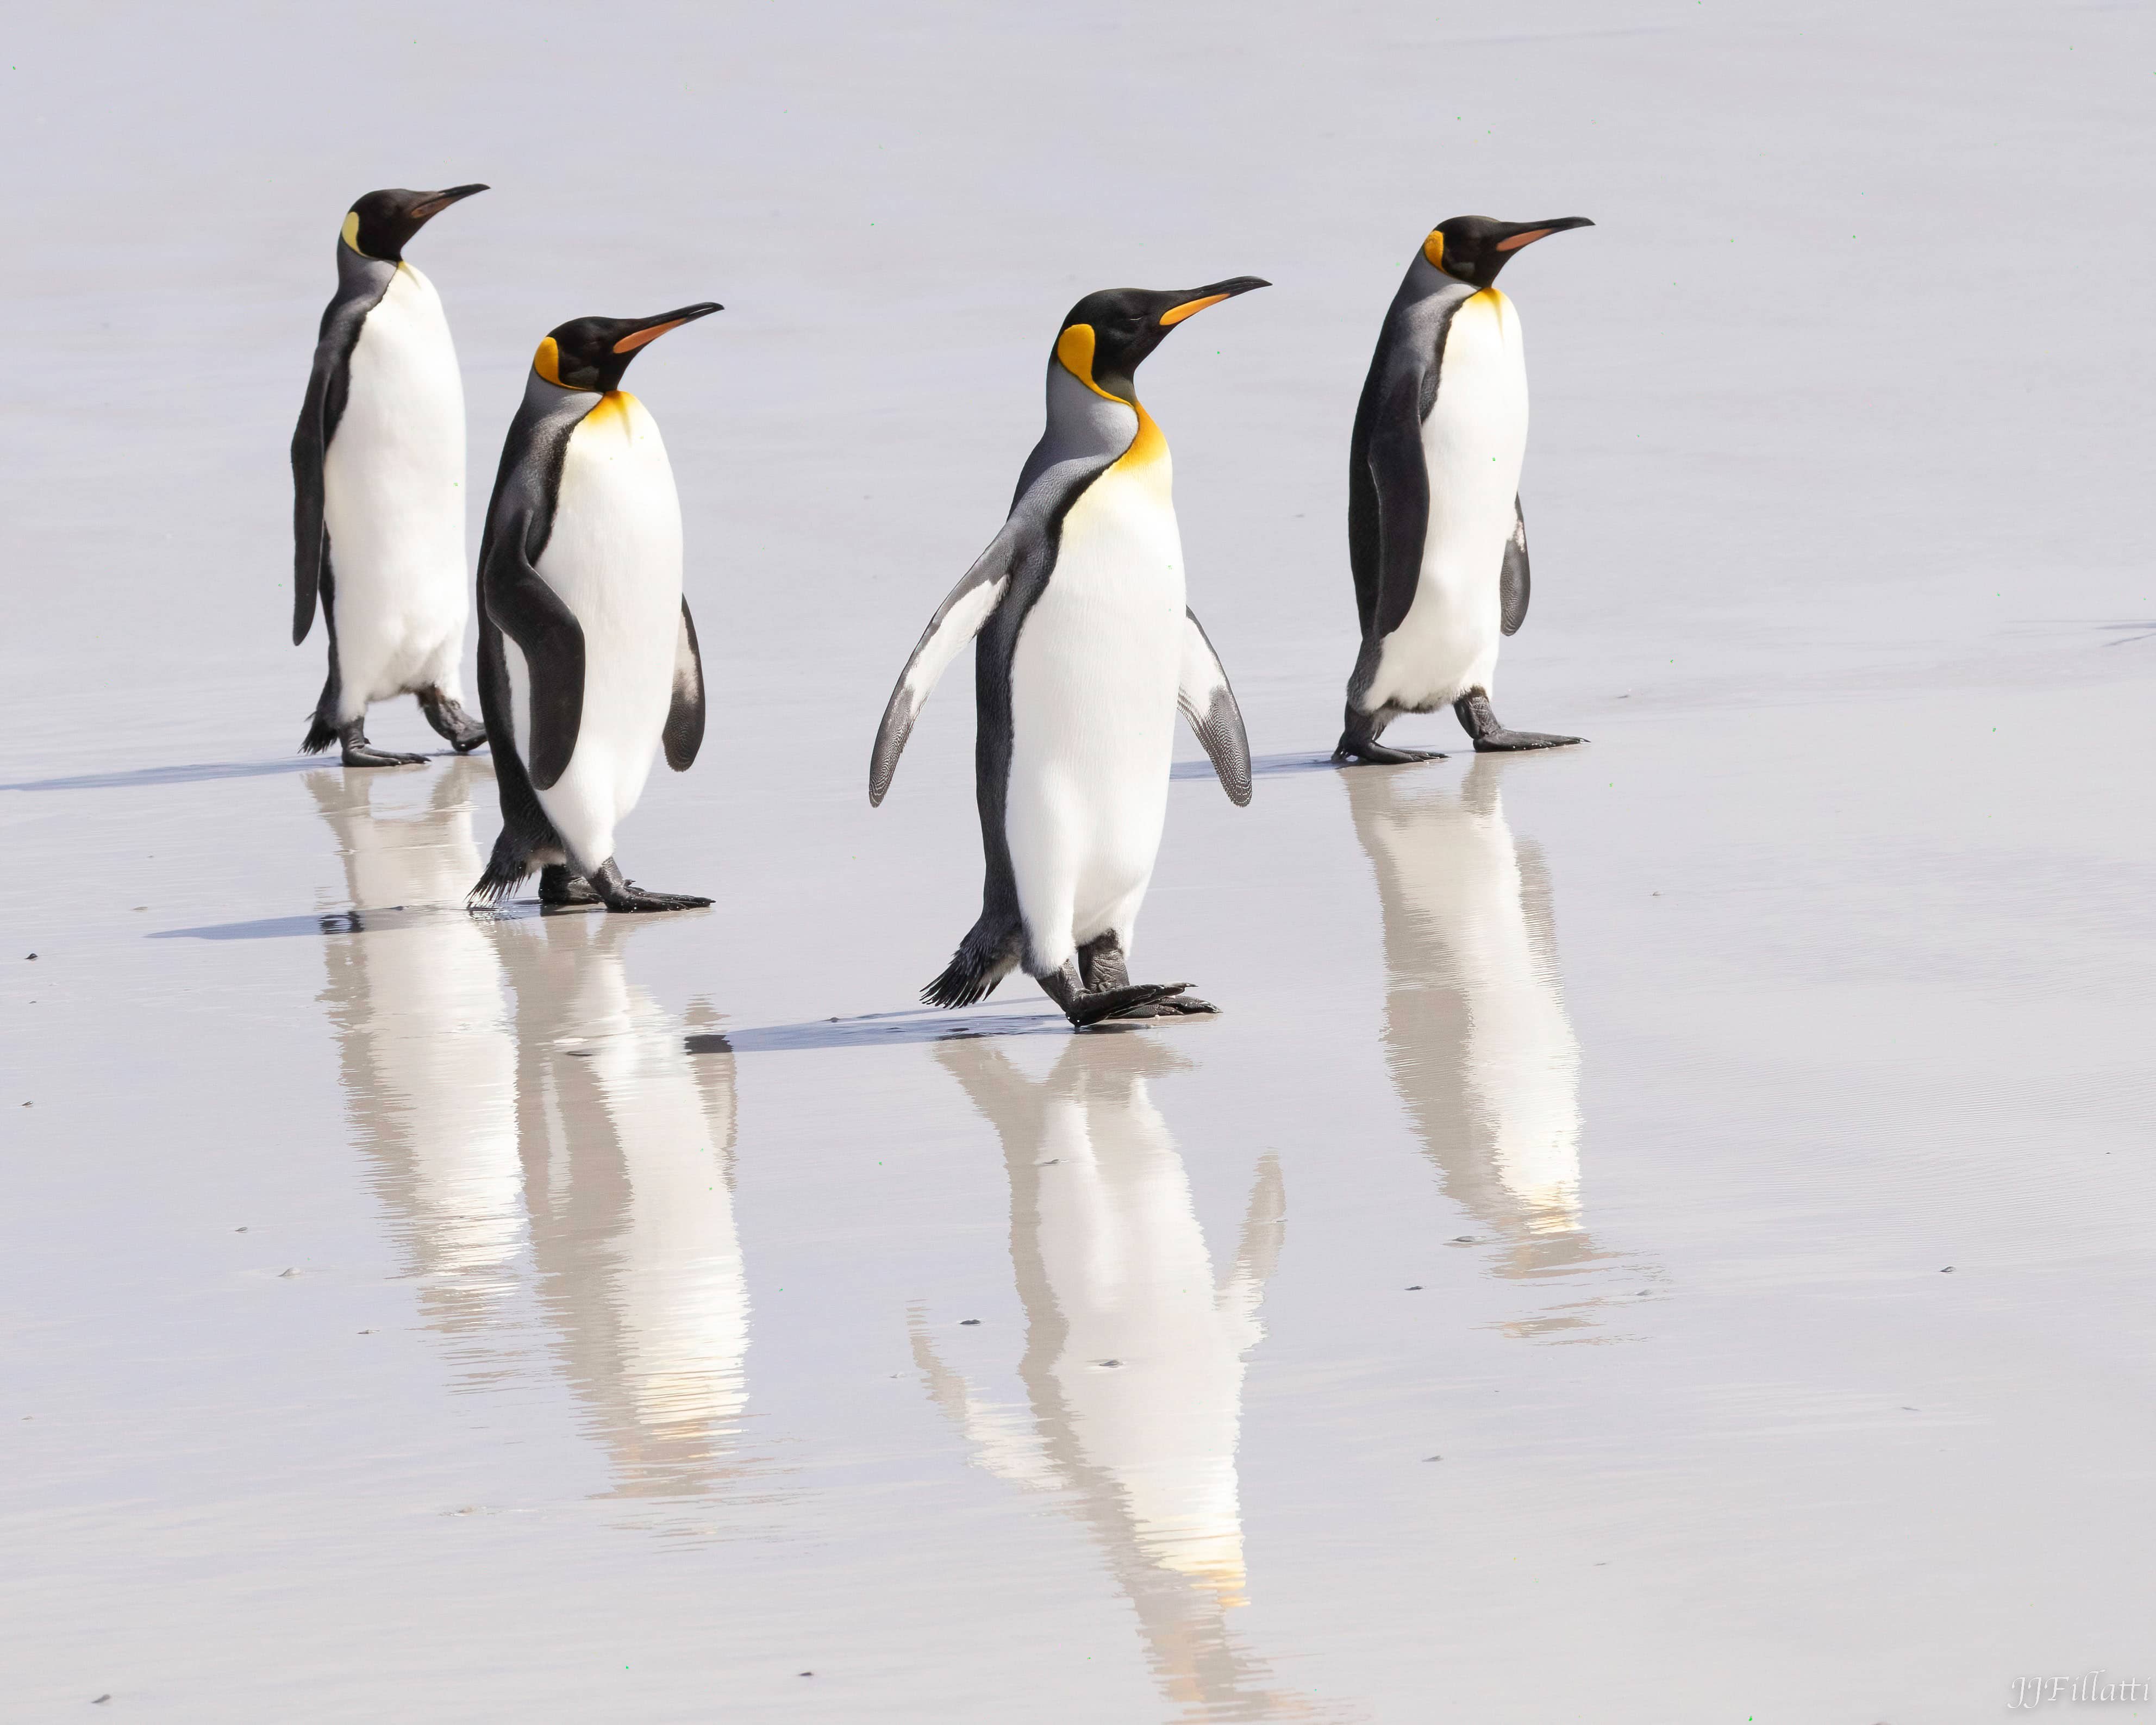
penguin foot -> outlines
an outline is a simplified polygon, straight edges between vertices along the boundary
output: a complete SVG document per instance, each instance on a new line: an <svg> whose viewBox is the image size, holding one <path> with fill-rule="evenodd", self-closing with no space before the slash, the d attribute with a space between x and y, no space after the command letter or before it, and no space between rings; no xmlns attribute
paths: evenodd
<svg viewBox="0 0 2156 1725"><path fill-rule="evenodd" d="M1382 744L1373 738L1358 739L1344 734L1331 757L1335 765L1374 764L1393 765L1414 763L1449 758L1444 752L1399 748Z"/></svg>
<svg viewBox="0 0 2156 1725"><path fill-rule="evenodd" d="M671 911L707 907L713 902L707 897L686 895L658 893L642 889L624 879L616 862L611 859L588 876L588 884L609 911L646 913Z"/></svg>
<svg viewBox="0 0 2156 1725"><path fill-rule="evenodd" d="M599 907L604 901L588 880L565 865L549 865L542 869L538 895L544 909L564 911Z"/></svg>
<svg viewBox="0 0 2156 1725"><path fill-rule="evenodd" d="M341 764L346 768L377 768L425 764L428 757L422 754L382 750L370 744L363 732L363 721L356 721L338 730Z"/></svg>
<svg viewBox="0 0 2156 1725"><path fill-rule="evenodd" d="M1578 737L1517 732L1502 728L1495 732L1474 739L1476 752L1514 752L1554 747L1583 743L1587 740Z"/></svg>
<svg viewBox="0 0 2156 1725"><path fill-rule="evenodd" d="M1192 996L1180 995L1140 1004L1112 1015L1119 1019L1137 1019L1179 1016L1217 1015L1220 1009L1211 1003Z"/></svg>
<svg viewBox="0 0 2156 1725"><path fill-rule="evenodd" d="M1037 980L1074 1025L1084 1026L1112 1018L1137 1015L1132 1009L1148 1006L1181 993L1189 984L1129 984L1089 988L1082 978L1076 958L1067 960L1060 970Z"/></svg>
<svg viewBox="0 0 2156 1725"><path fill-rule="evenodd" d="M1576 737L1511 731L1495 717L1486 691L1473 689L1454 703L1455 716L1472 739L1476 752L1517 752L1574 745L1587 740Z"/></svg>
<svg viewBox="0 0 2156 1725"><path fill-rule="evenodd" d="M488 742L485 723L473 716L455 701L436 688L419 691L417 697L429 724L460 754L468 753Z"/></svg>

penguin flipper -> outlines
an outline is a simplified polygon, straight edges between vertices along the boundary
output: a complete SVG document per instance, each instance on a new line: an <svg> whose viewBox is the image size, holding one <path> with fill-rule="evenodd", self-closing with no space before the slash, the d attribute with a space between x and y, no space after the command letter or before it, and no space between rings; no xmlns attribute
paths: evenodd
<svg viewBox="0 0 2156 1725"><path fill-rule="evenodd" d="M290 451L295 485L294 645L302 643L311 629L318 600L330 572L330 548L326 521L324 469L328 447L343 413L348 394L350 362L367 316L382 298L394 276L396 266L358 254L340 240L338 244L339 286L322 316L307 388Z"/></svg>
<svg viewBox="0 0 2156 1725"><path fill-rule="evenodd" d="M311 628L328 560L325 509L324 467L326 448L324 404L328 391L328 369L319 348L290 449L295 490L292 642L295 646L303 643Z"/></svg>
<svg viewBox="0 0 2156 1725"><path fill-rule="evenodd" d="M521 554L512 552L491 559L482 576L483 597L489 617L524 654L530 681L530 735L523 752L530 780L539 789L551 788L565 772L573 753L581 726L586 662L584 634L575 615Z"/></svg>
<svg viewBox="0 0 2156 1725"><path fill-rule="evenodd" d="M1377 640L1399 629L1414 604L1429 527L1430 502L1428 471L1422 442L1421 379L1412 373L1404 373L1382 397L1365 457L1374 484L1378 511L1378 565L1375 610L1365 638Z"/></svg>
<svg viewBox="0 0 2156 1725"><path fill-rule="evenodd" d="M1011 588L1011 572L1019 550L1024 520L1016 512L946 597L920 638L891 696L877 732L871 758L870 797L872 806L879 806L887 793L899 759L918 715L944 670L987 623Z"/></svg>
<svg viewBox="0 0 2156 1725"><path fill-rule="evenodd" d="M1249 805L1252 793L1251 764L1246 732L1240 708L1214 649L1194 614L1186 608L1178 701L1180 709L1208 755L1227 797L1239 807Z"/></svg>
<svg viewBox="0 0 2156 1725"><path fill-rule="evenodd" d="M663 735L665 754L670 768L677 772L685 771L696 759L704 737L706 713L704 679L696 629L685 598L682 601L680 629L678 635L670 707Z"/></svg>
<svg viewBox="0 0 2156 1725"><path fill-rule="evenodd" d="M1501 629L1506 637L1517 634L1527 616L1530 597L1530 573L1523 512L1516 495L1516 526L1507 543L1501 576Z"/></svg>

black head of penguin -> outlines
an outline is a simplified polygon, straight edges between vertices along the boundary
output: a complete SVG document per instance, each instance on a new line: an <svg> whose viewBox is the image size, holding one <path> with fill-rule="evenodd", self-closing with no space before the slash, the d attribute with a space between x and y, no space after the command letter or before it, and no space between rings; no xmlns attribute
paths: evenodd
<svg viewBox="0 0 2156 1725"><path fill-rule="evenodd" d="M1126 289L1099 290L1081 300L1066 316L1055 348L1056 357L1080 380L1102 393L1128 402L1136 400L1133 375L1137 367L1180 322L1210 305L1270 284L1258 277L1233 278L1194 290L1159 291Z"/></svg>
<svg viewBox="0 0 2156 1725"><path fill-rule="evenodd" d="M402 249L429 219L454 203L490 188L482 182L429 192L398 188L377 190L364 195L352 206L343 224L342 237L346 244L362 256L393 263L401 261Z"/></svg>
<svg viewBox="0 0 2156 1725"><path fill-rule="evenodd" d="M669 331L724 309L716 302L701 302L643 319L581 318L558 326L540 344L532 365L538 376L560 388L603 393L614 391L637 352Z"/></svg>
<svg viewBox="0 0 2156 1725"><path fill-rule="evenodd" d="M1594 225L1588 218L1575 217L1524 223L1505 223L1479 216L1450 218L1431 231L1421 249L1427 261L1447 275L1481 290L1491 287L1505 263L1519 249L1553 233Z"/></svg>

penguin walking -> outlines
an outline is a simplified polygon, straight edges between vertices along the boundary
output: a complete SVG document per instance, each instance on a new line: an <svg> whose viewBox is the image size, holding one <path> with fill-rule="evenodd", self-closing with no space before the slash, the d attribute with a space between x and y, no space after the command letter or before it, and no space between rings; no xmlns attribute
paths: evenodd
<svg viewBox="0 0 2156 1725"><path fill-rule="evenodd" d="M305 641L321 599L329 639L327 677L301 749L313 754L337 742L346 768L422 763L426 757L375 749L364 735L368 705L407 692L415 694L430 725L462 753L485 742L485 727L461 706L460 662L470 605L465 564L465 413L457 359L439 296L425 276L403 258L403 249L432 216L488 187L472 183L441 191L376 190L358 199L345 217L337 248L339 287L323 315L311 377L290 451L295 490L293 644Z"/></svg>
<svg viewBox="0 0 2156 1725"><path fill-rule="evenodd" d="M1439 224L1420 246L1388 311L1358 405L1352 440L1348 537L1363 644L1348 688L1344 729L1332 758L1337 762L1392 763L1441 758L1432 752L1390 747L1378 739L1394 717L1450 704L1479 752L1536 749L1581 742L1578 737L1510 731L1496 718L1489 701L1501 637L1517 633L1528 608L1530 565L1517 488L1528 423L1527 394L1518 312L1493 283L1516 251L1552 234L1594 224L1584 217L1514 223L1462 216Z"/></svg>
<svg viewBox="0 0 2156 1725"><path fill-rule="evenodd" d="M696 635L682 588L682 529L678 494L658 426L637 398L618 387L635 353L661 334L723 309L706 301L644 319L583 318L560 326L538 344L523 402L509 430L488 512L479 565L480 693L505 824L471 899L498 901L539 866L542 903L654 912L706 906L709 898L647 891L624 880L614 858L615 828L635 807L658 747L677 773L694 762L705 731L705 691Z"/></svg>
<svg viewBox="0 0 2156 1725"><path fill-rule="evenodd" d="M1178 708L1190 721L1230 800L1244 806L1251 794L1248 743L1237 703L1210 642L1187 604L1168 442L1137 398L1133 372L1178 324L1208 306L1270 284L1243 276L1187 291L1101 290L1081 300L1065 319L1046 368L1046 428L1022 470L1006 524L932 618L891 696L871 754L870 801L881 803L917 715L944 669L976 634L977 794L986 859L983 911L945 970L922 990L924 1002L956 1008L983 999L1015 965L1032 975L1074 1023L1214 1011L1175 984L1132 985L1127 957L1163 832Z"/></svg>

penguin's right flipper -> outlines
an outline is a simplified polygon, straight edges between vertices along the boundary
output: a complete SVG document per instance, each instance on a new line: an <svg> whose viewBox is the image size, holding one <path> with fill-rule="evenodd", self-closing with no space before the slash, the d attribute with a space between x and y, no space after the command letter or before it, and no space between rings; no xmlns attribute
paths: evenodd
<svg viewBox="0 0 2156 1725"><path fill-rule="evenodd" d="M550 788L567 769L580 732L585 677L585 646L583 629L574 615L518 549L504 548L481 572L482 598L489 617L524 654L530 682L530 735L523 754L531 783L540 789Z"/></svg>
<svg viewBox="0 0 2156 1725"><path fill-rule="evenodd" d="M1516 494L1516 525L1512 534L1507 538L1501 574L1501 629L1505 636L1517 634L1527 613L1530 598L1530 572L1523 511Z"/></svg>
<svg viewBox="0 0 2156 1725"><path fill-rule="evenodd" d="M293 643L299 645L309 634L331 563L326 519L324 468L329 444L342 416L348 393L350 362L367 315L385 295L398 266L362 256L341 240L338 244L339 287L323 314L306 392L290 450L295 486L295 541Z"/></svg>
<svg viewBox="0 0 2156 1725"><path fill-rule="evenodd" d="M678 634L670 706L663 735L665 757L671 769L685 772L695 761L705 734L706 711L704 678L695 625L685 597L682 603L680 628Z"/></svg>
<svg viewBox="0 0 2156 1725"><path fill-rule="evenodd" d="M943 670L986 624L1010 588L1012 567L1018 554L1025 522L1015 511L990 544L946 597L920 638L889 699L872 750L870 788L870 805L878 807L886 793L914 722Z"/></svg>
<svg viewBox="0 0 2156 1725"><path fill-rule="evenodd" d="M1229 798L1239 807L1249 805L1252 792L1251 764L1245 728L1234 693L1215 652L1195 614L1186 608L1178 704L1206 752Z"/></svg>

